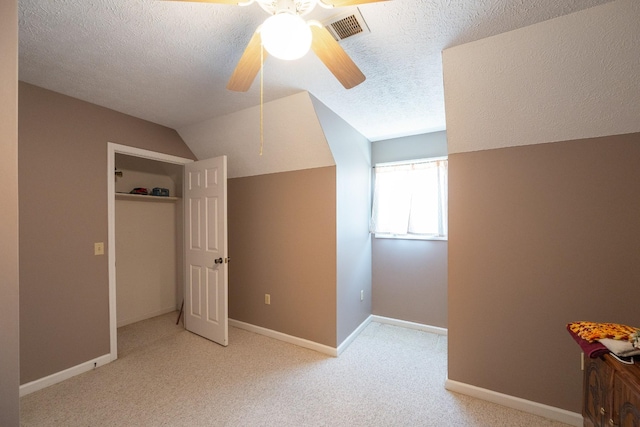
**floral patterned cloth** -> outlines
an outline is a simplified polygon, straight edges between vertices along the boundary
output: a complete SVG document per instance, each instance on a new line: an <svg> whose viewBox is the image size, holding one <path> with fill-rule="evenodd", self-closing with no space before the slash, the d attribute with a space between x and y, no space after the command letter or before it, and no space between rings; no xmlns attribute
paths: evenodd
<svg viewBox="0 0 640 427"><path fill-rule="evenodd" d="M566 326L581 338L589 342L592 342L597 340L606 338L611 339L628 341L633 342L636 346L640 345L639 328L632 327L625 325L613 323L600 323L584 321L579 321L577 322L570 323Z"/></svg>

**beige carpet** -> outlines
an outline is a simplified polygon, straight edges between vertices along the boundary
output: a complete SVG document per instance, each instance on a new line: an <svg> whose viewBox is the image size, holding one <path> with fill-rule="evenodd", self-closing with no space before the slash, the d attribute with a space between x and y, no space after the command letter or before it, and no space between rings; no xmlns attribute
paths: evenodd
<svg viewBox="0 0 640 427"><path fill-rule="evenodd" d="M372 322L340 357L335 358L235 328L229 329L230 345L224 348L188 332L175 324L176 314L172 313L121 328L118 332L119 360L27 396L21 398L21 425L26 426L385 426L550 426L558 427L566 425L444 390L446 374L446 337Z"/></svg>

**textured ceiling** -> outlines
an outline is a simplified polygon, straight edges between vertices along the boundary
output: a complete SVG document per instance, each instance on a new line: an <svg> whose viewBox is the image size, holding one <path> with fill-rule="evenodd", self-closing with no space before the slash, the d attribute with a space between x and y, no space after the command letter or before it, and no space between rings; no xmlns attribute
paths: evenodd
<svg viewBox="0 0 640 427"><path fill-rule="evenodd" d="M215 117L259 105L260 87L258 77L247 93L230 92L225 86L251 34L268 15L256 4L246 7L151 0L19 0L19 76L23 81L177 129ZM441 51L448 47L498 34L611 1L602 0L392 0L358 7L372 33L344 40L342 46L367 77L366 82L346 91L311 51L299 61L289 62L267 57L264 74L264 101L275 100L306 89L371 141L445 129ZM305 18L322 20L344 12L346 7L329 11L317 8Z"/></svg>

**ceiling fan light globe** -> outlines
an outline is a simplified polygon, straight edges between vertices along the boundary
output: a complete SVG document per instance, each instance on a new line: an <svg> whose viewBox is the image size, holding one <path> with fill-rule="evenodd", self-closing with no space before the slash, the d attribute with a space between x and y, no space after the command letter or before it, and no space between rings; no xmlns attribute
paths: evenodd
<svg viewBox="0 0 640 427"><path fill-rule="evenodd" d="M266 19L262 25L260 32L263 46L270 55L280 59L289 60L299 59L309 51L312 40L312 34L310 29L306 22L299 16L288 13L279 13Z"/></svg>

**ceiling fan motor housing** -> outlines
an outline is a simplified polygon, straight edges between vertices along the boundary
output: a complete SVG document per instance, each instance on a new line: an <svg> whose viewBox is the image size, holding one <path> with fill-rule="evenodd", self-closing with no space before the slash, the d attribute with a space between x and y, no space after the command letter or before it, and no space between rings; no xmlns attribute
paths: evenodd
<svg viewBox="0 0 640 427"><path fill-rule="evenodd" d="M268 13L274 15L283 12L287 12L292 14L301 16L305 15L315 8L316 3L317 5L317 0L258 0L259 5Z"/></svg>

